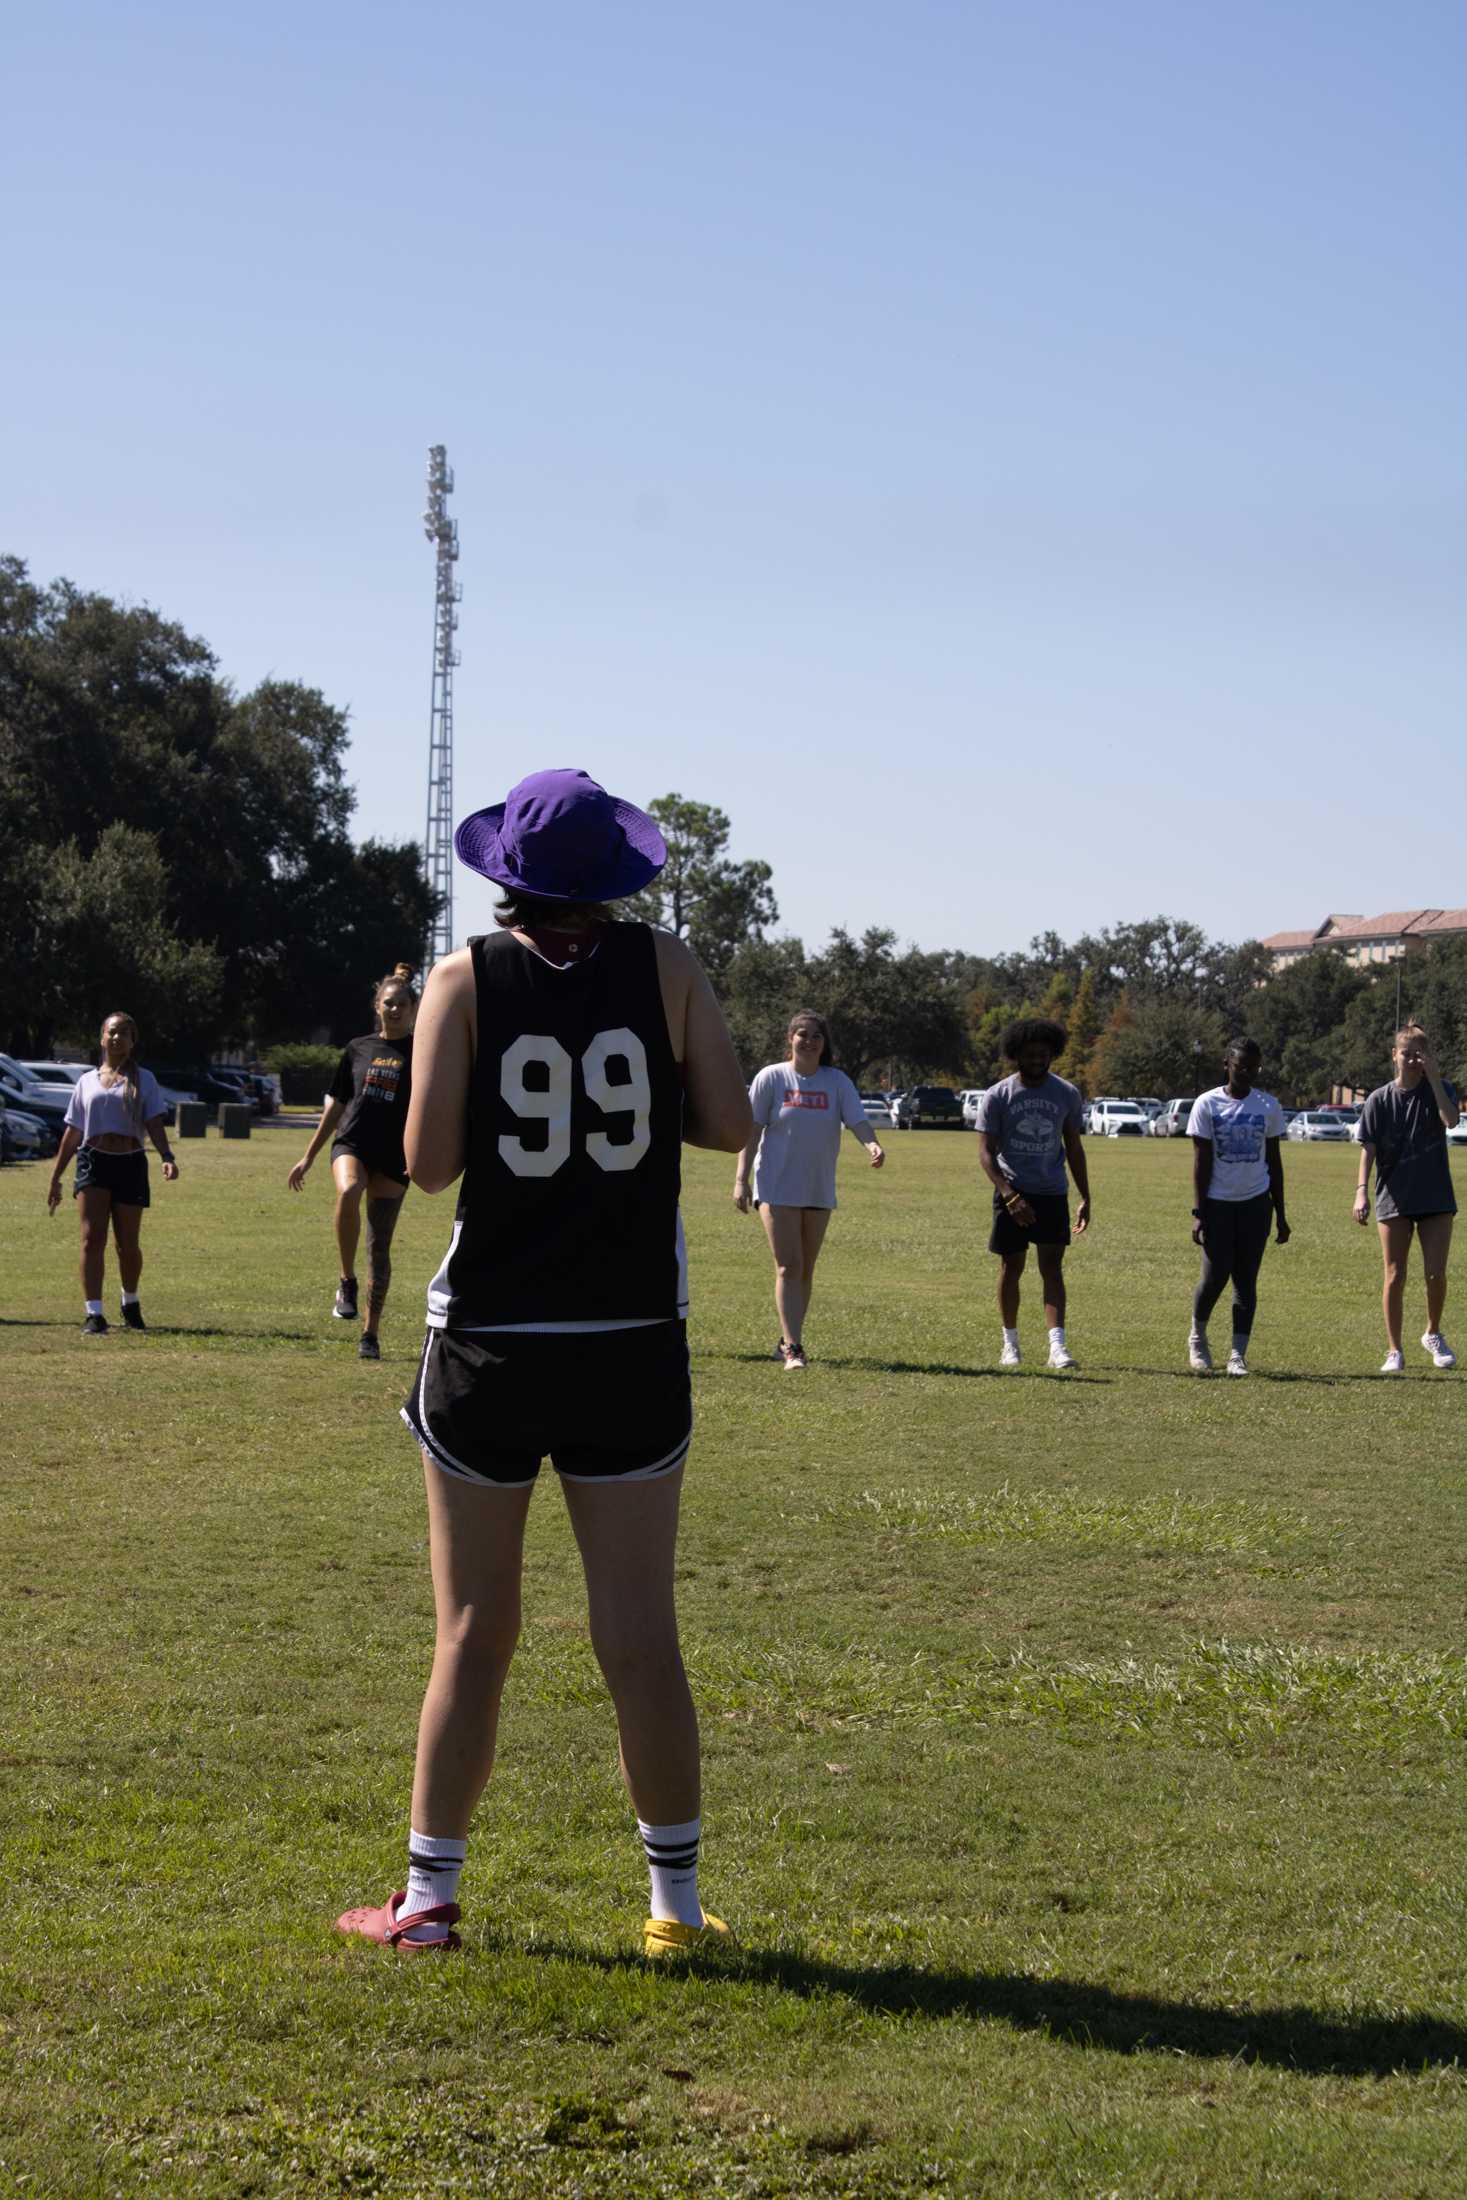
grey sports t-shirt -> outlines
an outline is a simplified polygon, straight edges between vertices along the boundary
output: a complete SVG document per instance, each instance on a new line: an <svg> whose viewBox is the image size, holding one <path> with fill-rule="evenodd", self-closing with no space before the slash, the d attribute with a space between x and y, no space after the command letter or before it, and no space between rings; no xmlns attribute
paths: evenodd
<svg viewBox="0 0 1467 2200"><path fill-rule="evenodd" d="M986 1090L979 1105L976 1128L990 1136L1000 1168L1019 1192L1047 1196L1066 1196L1068 1183L1062 1131L1067 1120L1079 1128L1084 1110L1079 1088L1050 1071L1040 1085L1028 1087L1017 1072Z"/></svg>
<svg viewBox="0 0 1467 2200"><path fill-rule="evenodd" d="M1424 1077L1414 1089L1405 1092L1392 1081L1372 1092L1363 1106L1360 1128L1361 1141L1375 1150L1376 1178L1375 1209L1377 1219L1457 1212L1446 1135L1429 1081ZM1444 1080L1445 1089L1455 1101L1456 1089Z"/></svg>

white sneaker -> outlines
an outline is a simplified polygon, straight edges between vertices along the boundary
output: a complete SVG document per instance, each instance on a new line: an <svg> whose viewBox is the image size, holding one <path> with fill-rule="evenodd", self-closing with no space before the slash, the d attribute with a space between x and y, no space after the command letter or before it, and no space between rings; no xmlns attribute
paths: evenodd
<svg viewBox="0 0 1467 2200"><path fill-rule="evenodd" d="M1398 1375L1404 1373L1404 1357L1403 1352L1397 1349L1389 1351L1380 1369L1381 1375Z"/></svg>
<svg viewBox="0 0 1467 2200"><path fill-rule="evenodd" d="M1234 1348L1230 1350L1225 1370L1226 1374L1231 1377L1246 1377L1249 1372L1246 1359L1243 1353Z"/></svg>
<svg viewBox="0 0 1467 2200"><path fill-rule="evenodd" d="M1422 1347L1431 1357L1435 1366L1440 1369L1448 1369L1456 1366L1456 1356L1441 1333L1427 1331L1421 1339Z"/></svg>
<svg viewBox="0 0 1467 2200"><path fill-rule="evenodd" d="M1188 1362L1190 1370L1196 1373L1210 1373L1214 1368L1205 1331L1194 1331L1189 1335L1188 1346Z"/></svg>
<svg viewBox="0 0 1467 2200"><path fill-rule="evenodd" d="M1018 1368L1021 1364L1021 1355L1018 1345L1005 1340L1002 1347L999 1364L1000 1368Z"/></svg>
<svg viewBox="0 0 1467 2200"><path fill-rule="evenodd" d="M1065 1345L1051 1345L1048 1357L1048 1367L1052 1370L1067 1370L1074 1369L1078 1363Z"/></svg>

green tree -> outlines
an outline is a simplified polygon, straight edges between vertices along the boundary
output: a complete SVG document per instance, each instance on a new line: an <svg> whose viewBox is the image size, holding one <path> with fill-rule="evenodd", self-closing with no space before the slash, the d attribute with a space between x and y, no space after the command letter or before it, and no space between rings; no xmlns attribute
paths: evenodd
<svg viewBox="0 0 1467 2200"><path fill-rule="evenodd" d="M59 874L72 894L82 892L82 873L115 825L145 836L162 867L161 927L173 941L208 946L215 960L203 993L180 963L178 1021L196 1017L200 998L213 1000L211 1038L301 1036L348 1011L351 1028L361 1028L360 997L393 961L419 961L433 909L414 843L354 850L348 833L354 798L345 776L348 720L314 688L272 680L240 698L222 678L208 645L147 607L126 607L60 582L40 589L12 557L0 561L0 799L8 829L0 839L0 917L26 907L51 856L70 849ZM0 1030L45 1048L70 1011L82 1014L80 972L60 967L40 923L16 923L7 929L8 964L0 978Z"/></svg>
<svg viewBox="0 0 1467 2200"><path fill-rule="evenodd" d="M788 1022L796 1010L813 1005L806 952L799 939L749 940L733 955L723 975L719 990L735 1046L748 1075L769 1062L785 1058Z"/></svg>
<svg viewBox="0 0 1467 2200"><path fill-rule="evenodd" d="M218 1006L221 972L218 954L204 943L180 940L167 919L168 876L153 836L119 823L105 827L88 856L72 840L53 852L46 867L46 914L41 960L52 990L40 1001L50 1023L63 1026L72 1041L92 1041L106 1014L120 1007L136 1017L151 1052L194 1051L206 1046Z"/></svg>
<svg viewBox="0 0 1467 2200"><path fill-rule="evenodd" d="M879 1064L894 1080L961 1075L970 1053L962 1000L944 956L911 949L898 955L893 932L873 926L856 939L842 928L834 930L824 951L807 965L808 1005L829 1018L841 1063L858 1083Z"/></svg>
<svg viewBox="0 0 1467 2200"><path fill-rule="evenodd" d="M717 985L737 953L748 942L762 940L766 928L778 921L778 907L771 887L772 867L758 860L733 861L725 853L731 830L729 818L719 809L670 792L647 805L666 842L669 860L660 875L628 904L628 913L684 937Z"/></svg>
<svg viewBox="0 0 1467 2200"><path fill-rule="evenodd" d="M1094 1077L1096 1090L1122 1097L1192 1095L1216 1081L1228 1034L1220 1013L1186 1001L1142 994L1138 999L1123 994L1095 1048Z"/></svg>
<svg viewBox="0 0 1467 2200"><path fill-rule="evenodd" d="M1091 1081L1092 1056L1103 1026L1103 1019L1100 1011L1098 975L1094 967L1087 965L1081 977L1066 1019L1067 1043L1064 1053L1055 1066L1058 1073L1074 1082L1087 1097L1094 1088Z"/></svg>

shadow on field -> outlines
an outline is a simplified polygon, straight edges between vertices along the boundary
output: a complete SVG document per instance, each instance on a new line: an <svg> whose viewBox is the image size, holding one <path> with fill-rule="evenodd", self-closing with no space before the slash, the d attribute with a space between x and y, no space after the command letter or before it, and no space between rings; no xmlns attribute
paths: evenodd
<svg viewBox="0 0 1467 2200"><path fill-rule="evenodd" d="M1302 2005L1252 2011L1128 1994L1080 1980L888 1967L864 1969L746 1947L685 1965L702 1986L719 1975L807 1997L841 1995L875 2016L983 2019L1046 2035L1065 2044L1123 2054L1159 2052L1267 2065L1311 2075L1377 2077L1459 2065L1467 2058L1467 2028L1432 2015L1340 2017ZM637 1957L607 1958L563 1946L539 1952L608 1969L640 1965Z"/></svg>
<svg viewBox="0 0 1467 2200"><path fill-rule="evenodd" d="M1387 1376L1378 1371L1332 1374L1295 1370L1261 1368L1254 1366L1249 1369L1247 1380L1254 1383L1301 1384L1332 1388L1365 1384L1401 1384L1401 1375ZM1230 1380L1221 1369L1215 1369L1212 1375L1199 1374L1183 1365L1162 1368L1128 1365L1124 1367L1114 1366L1114 1372L1204 1385L1210 1382L1228 1384Z"/></svg>
<svg viewBox="0 0 1467 2200"><path fill-rule="evenodd" d="M811 1367L870 1373L961 1377L973 1379L1002 1378L1005 1382L1042 1380L1067 1385L1097 1384L1109 1386L1113 1378L1109 1375L1085 1374L1079 1371L1062 1372L1041 1367L1026 1370L1002 1369L995 1365L976 1366L953 1363L922 1363L866 1357L820 1356L811 1358ZM703 1353L693 1350L692 1359L718 1359L738 1364L775 1365L772 1354L756 1352L740 1353Z"/></svg>

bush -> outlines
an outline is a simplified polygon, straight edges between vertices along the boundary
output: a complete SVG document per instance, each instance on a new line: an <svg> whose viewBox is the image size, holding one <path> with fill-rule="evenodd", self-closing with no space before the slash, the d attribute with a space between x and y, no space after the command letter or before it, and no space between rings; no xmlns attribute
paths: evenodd
<svg viewBox="0 0 1467 2200"><path fill-rule="evenodd" d="M263 1058L266 1070L280 1077L283 1102L287 1105L319 1106L340 1058L340 1051L334 1047L301 1043L282 1045L267 1051Z"/></svg>

